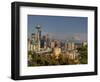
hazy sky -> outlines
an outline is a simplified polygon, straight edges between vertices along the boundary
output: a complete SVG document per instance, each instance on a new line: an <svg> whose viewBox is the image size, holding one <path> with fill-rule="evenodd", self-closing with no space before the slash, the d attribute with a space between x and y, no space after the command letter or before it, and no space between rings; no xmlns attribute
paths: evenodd
<svg viewBox="0 0 100 82"><path fill-rule="evenodd" d="M71 39L73 36L75 40L87 40L87 30L88 18L86 17L78 17L62 16L50 16L34 15L28 15L28 35L29 37L31 33L36 31L35 28L38 23L42 28L42 35L44 35L48 33L50 36L50 37L54 37L55 39L55 37L59 39L65 39L63 40L70 39Z"/></svg>

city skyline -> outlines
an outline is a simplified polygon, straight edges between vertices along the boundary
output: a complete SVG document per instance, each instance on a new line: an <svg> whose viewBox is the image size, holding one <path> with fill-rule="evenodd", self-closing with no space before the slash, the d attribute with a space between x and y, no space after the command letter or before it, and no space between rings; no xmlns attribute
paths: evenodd
<svg viewBox="0 0 100 82"><path fill-rule="evenodd" d="M75 40L86 41L87 41L87 28L88 18L86 17L78 17L62 16L50 16L34 15L28 15L28 37L30 37L31 33L35 32L35 28L38 23L42 28L41 27L42 31L42 35L50 34L49 35L51 36L49 37L54 37L61 40L67 40L72 38L72 36Z"/></svg>

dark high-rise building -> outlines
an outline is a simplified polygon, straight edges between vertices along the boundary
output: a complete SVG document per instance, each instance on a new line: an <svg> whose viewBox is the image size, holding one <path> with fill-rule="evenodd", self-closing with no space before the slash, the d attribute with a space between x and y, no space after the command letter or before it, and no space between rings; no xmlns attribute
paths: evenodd
<svg viewBox="0 0 100 82"><path fill-rule="evenodd" d="M45 46L46 41L46 37L44 36L42 37L40 42L42 43L40 43L41 45L40 44L41 48L44 48Z"/></svg>
<svg viewBox="0 0 100 82"><path fill-rule="evenodd" d="M50 41L49 34L47 34L46 37L46 46L49 47L50 47Z"/></svg>
<svg viewBox="0 0 100 82"><path fill-rule="evenodd" d="M32 33L31 36L32 39L36 38L35 37L35 33Z"/></svg>

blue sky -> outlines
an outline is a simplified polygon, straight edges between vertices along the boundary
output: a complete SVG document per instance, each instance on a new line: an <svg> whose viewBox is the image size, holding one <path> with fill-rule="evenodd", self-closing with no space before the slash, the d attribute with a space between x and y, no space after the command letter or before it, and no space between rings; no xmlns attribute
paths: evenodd
<svg viewBox="0 0 100 82"><path fill-rule="evenodd" d="M88 18L86 17L78 17L62 16L50 16L34 15L28 15L28 35L29 37L31 33L34 32L35 32L35 28L38 23L42 28L42 35L44 35L48 33L50 36L50 37L60 39L66 40L67 39L71 39L73 36L75 40L87 40L87 30Z"/></svg>

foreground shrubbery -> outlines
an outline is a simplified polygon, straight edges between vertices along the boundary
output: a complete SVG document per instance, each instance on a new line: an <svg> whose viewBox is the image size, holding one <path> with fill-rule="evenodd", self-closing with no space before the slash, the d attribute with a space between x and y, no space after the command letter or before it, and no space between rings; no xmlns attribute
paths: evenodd
<svg viewBox="0 0 100 82"><path fill-rule="evenodd" d="M53 54L53 56L49 55L52 53L44 54L37 54L34 52L33 54L30 50L28 53L28 66L46 66L50 65L48 66L53 65L66 65L79 64L87 64L88 63L88 59L87 46L83 46L83 47L77 49L80 55L79 54L79 58L78 56L77 58L73 60L69 59L68 58L65 54L63 55L64 54L60 54L59 58L57 60L56 58Z"/></svg>
<svg viewBox="0 0 100 82"><path fill-rule="evenodd" d="M87 45L85 46L81 47L83 48L78 48L78 50L80 54L80 63L83 64L87 64L88 62L88 51L87 53L88 49Z"/></svg>
<svg viewBox="0 0 100 82"><path fill-rule="evenodd" d="M68 56L63 56L61 53L58 60L57 58L56 60L55 56L53 56L45 54L40 54L42 55L30 52L28 52L29 61L28 62L28 66L46 66L50 65L48 66L53 65L66 65L73 64L77 64L74 60L70 60L66 57Z"/></svg>

